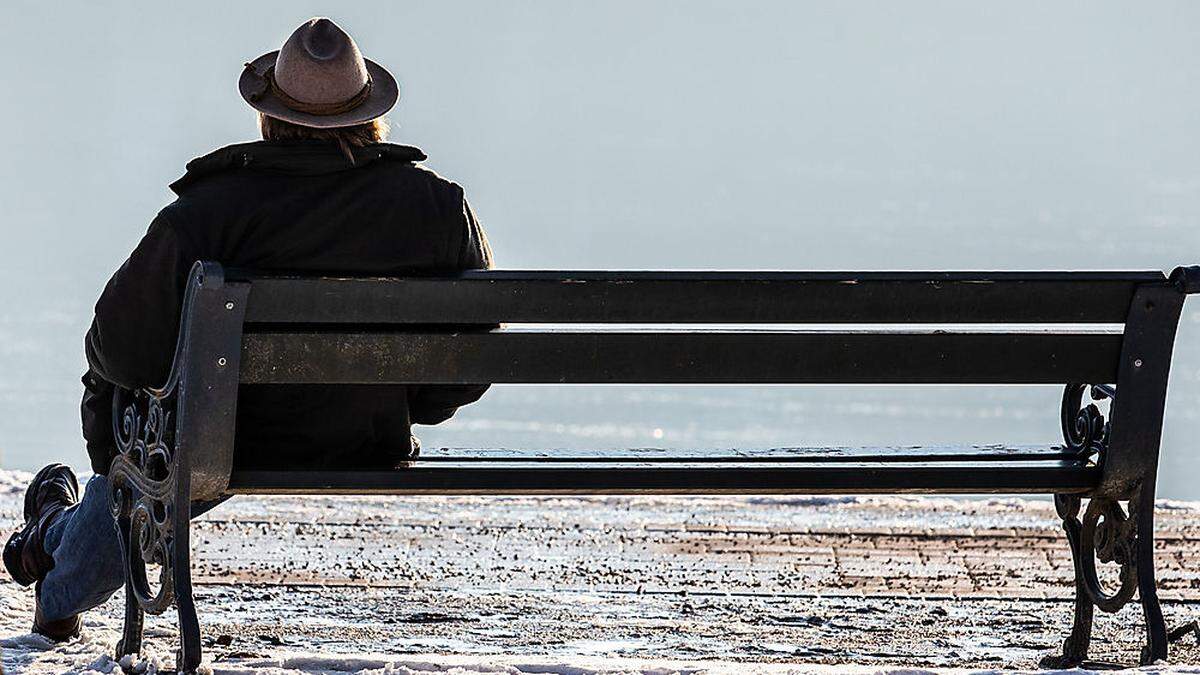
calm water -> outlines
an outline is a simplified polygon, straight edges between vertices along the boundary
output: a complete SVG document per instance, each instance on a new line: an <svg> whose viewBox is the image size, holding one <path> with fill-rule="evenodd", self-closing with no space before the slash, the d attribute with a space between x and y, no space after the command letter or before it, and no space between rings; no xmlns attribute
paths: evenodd
<svg viewBox="0 0 1200 675"><path fill-rule="evenodd" d="M422 146L432 168L465 184L503 266L518 268L975 269L1163 269L1200 260L1200 3L1104 3L568 2L356 3L335 15L370 56L394 69L404 96L393 118L396 140ZM81 341L98 291L170 195L165 188L191 156L254 135L252 116L234 93L241 62L278 46L297 22L329 8L304 2L186 6L134 3L113 7L16 2L9 10L22 24L0 44L0 57L23 66L0 71L0 86L23 102L0 111L0 256L0 464L27 469L55 459L84 465L76 408L83 363ZM701 446L1057 441L1058 389L1045 387L564 387L502 387L443 427L418 431L427 444L554 447ZM1193 300L1181 325L1166 424L1163 493L1200 500L1200 454L1193 451L1200 424L1200 304Z"/></svg>

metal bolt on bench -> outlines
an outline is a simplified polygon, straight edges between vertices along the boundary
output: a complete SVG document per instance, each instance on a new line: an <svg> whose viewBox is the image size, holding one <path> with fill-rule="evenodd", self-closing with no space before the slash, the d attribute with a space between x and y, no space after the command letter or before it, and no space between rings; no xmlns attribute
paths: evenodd
<svg viewBox="0 0 1200 675"><path fill-rule="evenodd" d="M125 627L117 655L135 654L141 649L143 616L177 608L181 641L177 668L192 673L201 663L200 630L191 589L189 527L191 508L236 494L390 494L399 495L925 493L1024 493L1053 495L1075 561L1075 626L1050 666L1075 666L1087 658L1094 608L1113 613L1138 596L1147 628L1141 663L1166 658L1168 636L1156 591L1153 560L1154 494L1166 389L1176 329L1186 294L1200 293L1200 265L1161 272L472 272L449 278L333 278L270 276L224 270L214 262L199 262L191 272L171 378L161 388L120 392L113 410L120 453L111 464L112 500L127 561ZM999 447L805 451L673 457L630 451L628 457L522 456L500 453L426 457L392 471L233 471L238 384L483 383L818 383L1055 384L1064 386L1061 415L1065 443L1032 448ZM1053 324L1044 330L751 330L745 324L1035 324ZM673 324L732 324L727 330L481 329L502 323ZM1119 565L1121 586L1110 594L1098 580L1097 561ZM1123 333L1086 331L1071 324L1123 324ZM147 578L147 563L161 566L156 585ZM1107 419L1096 402L1110 401Z"/></svg>

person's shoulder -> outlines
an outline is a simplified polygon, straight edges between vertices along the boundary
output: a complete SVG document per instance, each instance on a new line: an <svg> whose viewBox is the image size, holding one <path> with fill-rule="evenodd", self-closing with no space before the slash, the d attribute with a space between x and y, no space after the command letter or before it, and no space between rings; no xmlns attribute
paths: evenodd
<svg viewBox="0 0 1200 675"><path fill-rule="evenodd" d="M248 166L253 160L253 154L262 144L261 140L227 145L195 158L186 163L184 175L168 185L178 195L182 195L185 190L206 178L234 169Z"/></svg>
<svg viewBox="0 0 1200 675"><path fill-rule="evenodd" d="M380 159L387 160L379 164L386 169L406 178L428 184L432 189L447 194L461 196L464 190L460 184L440 174L425 164L428 157L420 150L412 146L383 143L367 146L378 149L382 154Z"/></svg>
<svg viewBox="0 0 1200 675"><path fill-rule="evenodd" d="M186 162L184 175L168 185L176 197L162 207L151 223L150 231L173 238L182 246L194 246L205 239L205 230L216 215L228 210L234 201L228 193L228 182L221 177L233 175L235 169L247 166L250 155L261 142L246 142L223 146Z"/></svg>

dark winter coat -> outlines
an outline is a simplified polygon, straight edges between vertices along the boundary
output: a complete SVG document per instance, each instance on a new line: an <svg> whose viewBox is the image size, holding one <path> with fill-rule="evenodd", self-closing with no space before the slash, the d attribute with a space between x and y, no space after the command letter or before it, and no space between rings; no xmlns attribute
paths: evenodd
<svg viewBox="0 0 1200 675"><path fill-rule="evenodd" d="M84 343L90 370L84 377L83 429L94 471L105 474L115 451L111 426L112 383L130 388L165 384L173 355L186 276L196 259L216 260L227 266L258 271L354 273L386 275L445 273L492 266L488 243L459 186L416 164L426 156L415 148L384 143L356 149L353 165L335 144L318 141L253 142L224 148L188 163L186 175L170 186L179 197L158 214L141 242L108 283L95 307L95 317ZM235 463L248 467L389 467L412 453L410 423L435 424L450 418L459 406L478 400L487 386L301 386L243 385L239 393Z"/></svg>

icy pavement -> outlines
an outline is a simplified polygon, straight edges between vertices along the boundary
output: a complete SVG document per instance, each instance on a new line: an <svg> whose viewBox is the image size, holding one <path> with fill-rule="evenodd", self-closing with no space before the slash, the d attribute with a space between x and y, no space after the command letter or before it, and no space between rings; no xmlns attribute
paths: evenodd
<svg viewBox="0 0 1200 675"><path fill-rule="evenodd" d="M244 498L228 502L194 526L196 588L208 662L215 673L459 673L896 672L1035 668L1040 657L1055 650L1069 628L1072 567L1050 500L963 500L916 498ZM0 648L6 673L119 672L109 655L120 627L120 595L86 617L84 638L58 647L27 633L33 597L6 579L0 581ZM1174 626L1196 618L1200 532L1200 505L1163 503L1160 507L1158 562L1168 624ZM1141 611L1135 604L1114 615L1098 613L1094 657L1123 665L1137 660ZM175 644L173 618L148 617L146 671L172 667ZM22 476L0 471L0 524L6 532L17 525ZM1191 638L1173 646L1171 672L1200 672L1200 649Z"/></svg>

